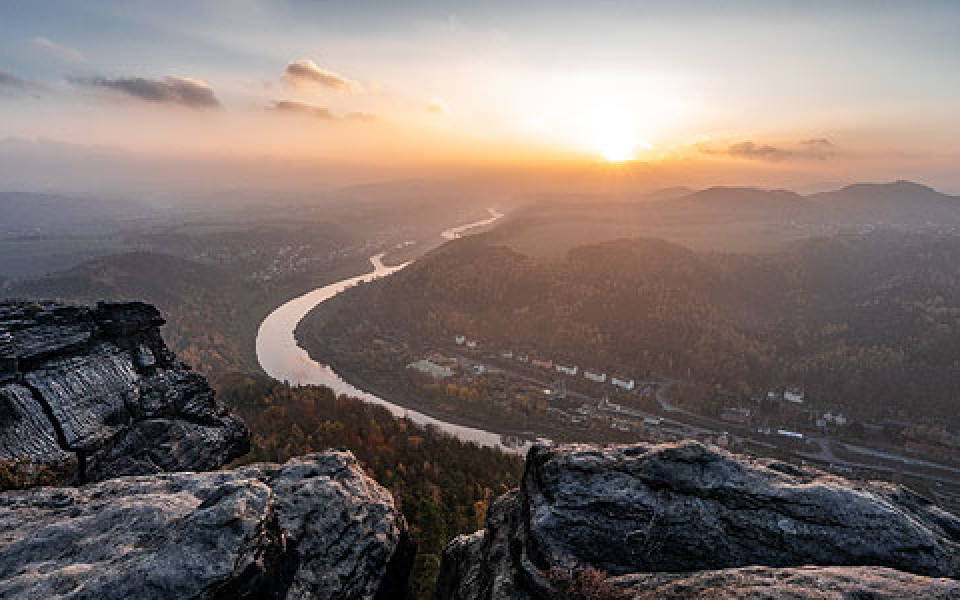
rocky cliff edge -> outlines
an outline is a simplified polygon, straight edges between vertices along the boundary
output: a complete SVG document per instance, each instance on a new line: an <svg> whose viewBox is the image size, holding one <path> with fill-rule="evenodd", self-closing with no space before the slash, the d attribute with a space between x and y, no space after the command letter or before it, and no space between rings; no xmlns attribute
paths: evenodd
<svg viewBox="0 0 960 600"><path fill-rule="evenodd" d="M141 303L99 303L95 308L48 302L0 302L0 460L73 471L75 481L99 481L115 476L217 468L249 451L249 434L244 425L220 404L204 378L176 359L161 337L160 328L164 321L155 307Z"/></svg>
<svg viewBox="0 0 960 600"><path fill-rule="evenodd" d="M815 470L783 463L738 456L694 442L672 444L599 448L595 446L536 446L529 452L521 488L498 499L489 509L485 530L452 540L444 555L436 597L446 600L573 598L604 600L630 598L833 599L960 598L960 520L904 487L877 482L853 482Z"/></svg>

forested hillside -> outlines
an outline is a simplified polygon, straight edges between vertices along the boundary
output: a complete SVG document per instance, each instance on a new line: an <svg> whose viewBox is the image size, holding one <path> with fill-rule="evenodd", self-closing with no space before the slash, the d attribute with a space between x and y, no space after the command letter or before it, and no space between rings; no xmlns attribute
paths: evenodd
<svg viewBox="0 0 960 600"><path fill-rule="evenodd" d="M331 339L368 349L375 339L396 339L415 344L431 344L462 334L482 341L488 348L521 351L591 368L642 376L657 375L707 383L744 396L793 385L804 387L813 402L840 406L866 419L906 414L957 421L953 395L960 380L960 237L886 233L810 239L793 245L786 251L767 254L698 254L676 245L653 239L622 240L575 248L559 261L540 261L488 242L484 235L446 245L393 277L349 291L301 325L301 337L318 356Z"/></svg>

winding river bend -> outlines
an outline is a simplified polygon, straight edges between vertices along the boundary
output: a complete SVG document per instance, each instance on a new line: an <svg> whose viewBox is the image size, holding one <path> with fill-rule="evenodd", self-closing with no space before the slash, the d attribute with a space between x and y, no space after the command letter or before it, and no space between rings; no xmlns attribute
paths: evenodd
<svg viewBox="0 0 960 600"><path fill-rule="evenodd" d="M338 394L344 394L385 407L397 417L405 417L420 425L431 425L457 438L486 446L497 447L510 452L523 452L528 444L506 443L500 434L447 422L397 405L357 388L342 378L328 365L315 361L296 342L295 331L298 324L313 308L360 282L368 282L394 273L411 263L391 267L383 264L383 253L369 258L374 270L365 274L346 279L319 288L293 299L277 308L264 319L259 328L256 340L256 351L259 364L270 377L296 385L325 385ZM492 224L505 215L490 208L490 218L445 230L441 235L446 239L456 239L468 230Z"/></svg>

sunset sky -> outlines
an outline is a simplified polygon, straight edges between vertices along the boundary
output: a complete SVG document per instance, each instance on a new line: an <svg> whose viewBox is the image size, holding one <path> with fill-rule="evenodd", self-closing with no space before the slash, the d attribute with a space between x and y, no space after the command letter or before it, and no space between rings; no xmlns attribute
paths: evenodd
<svg viewBox="0 0 960 600"><path fill-rule="evenodd" d="M148 155L190 157L268 157L310 162L339 161L372 165L484 165L529 166L611 164L670 173L663 182L679 183L685 174L737 173L739 177L804 182L911 177L960 191L960 7L957 2L519 2L269 2L103 1L23 2L0 0L0 138L102 146Z"/></svg>

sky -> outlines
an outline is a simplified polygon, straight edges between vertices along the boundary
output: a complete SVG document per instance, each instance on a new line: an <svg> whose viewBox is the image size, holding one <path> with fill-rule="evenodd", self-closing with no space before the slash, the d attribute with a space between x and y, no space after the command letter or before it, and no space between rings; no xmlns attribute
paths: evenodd
<svg viewBox="0 0 960 600"><path fill-rule="evenodd" d="M835 182L911 178L960 192L960 2L833 2L637 1L334 2L284 0L180 1L0 1L0 141L0 164L26 142L35 154L102 152L190 161L256 161L291 164L325 173L347 164L356 180L474 169L533 173L616 174L656 185L719 183L814 186Z"/></svg>

